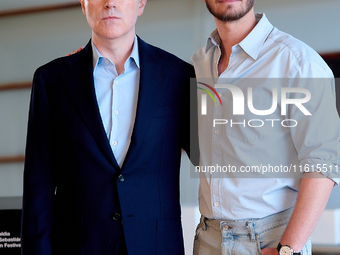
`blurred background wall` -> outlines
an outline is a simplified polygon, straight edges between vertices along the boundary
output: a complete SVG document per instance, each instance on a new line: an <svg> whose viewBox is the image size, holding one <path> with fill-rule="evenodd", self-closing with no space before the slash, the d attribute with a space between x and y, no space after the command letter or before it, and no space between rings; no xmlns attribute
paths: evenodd
<svg viewBox="0 0 340 255"><path fill-rule="evenodd" d="M41 65L55 58L65 55L75 49L86 44L91 36L91 31L82 12L80 7L24 14L10 15L1 15L10 9L16 9L30 6L31 1L1 0L0 4L0 197L22 197L22 177L23 169L22 156L24 152L28 108L30 92L30 88L12 89L7 89L9 85L17 84L25 86L31 82L34 71ZM215 27L214 20L201 0L149 0L144 13L138 20L137 34L150 43L173 53L189 63L192 54L205 44L208 36ZM289 33L307 43L320 53L340 52L340 33L339 29L340 19L340 0L325 0L321 1L313 0L255 0L255 12L265 12L270 21L281 30ZM181 175L181 200L183 205L197 206L197 199L198 179L190 178L187 161L183 159L183 165ZM327 207L332 208L340 208L340 188L335 188ZM51 0L32 0L33 4L40 6L48 4L78 3L74 0L55 1Z"/></svg>

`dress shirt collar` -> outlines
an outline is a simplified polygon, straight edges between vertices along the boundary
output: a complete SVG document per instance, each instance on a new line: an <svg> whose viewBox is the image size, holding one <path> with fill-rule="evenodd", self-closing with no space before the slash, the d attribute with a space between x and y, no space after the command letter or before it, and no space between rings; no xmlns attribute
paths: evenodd
<svg viewBox="0 0 340 255"><path fill-rule="evenodd" d="M245 52L251 57L255 60L258 58L259 54L264 43L273 29L274 28L267 18L265 14L256 14L256 19L258 22L252 31L237 45L233 46L233 53L237 46L240 46L243 50ZM219 46L221 43L221 39L216 28L211 34L208 39L206 50L206 54L212 46Z"/></svg>
<svg viewBox="0 0 340 255"><path fill-rule="evenodd" d="M126 62L125 61L124 68L125 70L129 67L132 62L134 62L137 67L140 68L139 57L138 42L137 37L135 34L133 48L131 53L129 57ZM92 39L91 41L93 52L93 65L94 69L96 68L98 64L101 65L105 63L105 59L106 59L98 50L93 41ZM107 59L112 63L111 60Z"/></svg>

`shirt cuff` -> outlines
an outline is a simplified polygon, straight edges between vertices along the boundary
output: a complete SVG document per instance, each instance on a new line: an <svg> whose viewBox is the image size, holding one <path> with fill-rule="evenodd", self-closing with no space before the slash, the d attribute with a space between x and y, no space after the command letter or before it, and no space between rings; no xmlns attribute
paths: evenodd
<svg viewBox="0 0 340 255"><path fill-rule="evenodd" d="M301 165L301 169L303 173L307 173L318 172L325 176L334 181L336 185L340 185L340 166L331 162L324 160L316 158L305 158L307 159L302 159L300 163Z"/></svg>

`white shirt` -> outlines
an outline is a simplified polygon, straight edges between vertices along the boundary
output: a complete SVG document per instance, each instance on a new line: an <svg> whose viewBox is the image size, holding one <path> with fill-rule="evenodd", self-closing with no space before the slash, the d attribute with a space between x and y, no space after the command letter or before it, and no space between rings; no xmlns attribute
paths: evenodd
<svg viewBox="0 0 340 255"><path fill-rule="evenodd" d="M221 41L217 29L212 33L205 47L199 50L192 58L198 80L215 88L222 101L221 107L217 95L213 94L217 104L207 95L206 115L202 115L199 107L199 140L201 159L200 166L203 168L195 169L200 173L199 204L201 214L209 218L234 220L260 218L282 211L295 205L301 177L303 172L322 168L323 174L339 183L340 148L339 144L340 134L340 124L335 104L334 93L334 79L331 71L318 54L304 43L276 29L267 19L265 15L257 14L258 24L243 41L232 47L232 52L227 69L219 77L218 72L218 63L221 53L219 45ZM281 89L303 88L311 93L311 100L302 104L313 116L308 116L296 106L288 106L286 114L282 115ZM228 88L218 88L218 84L233 84L244 96L244 114L236 114L235 110L241 110L240 105L234 107L235 97ZM253 87L252 99L254 108L258 110L266 110L272 107L277 110L269 115L258 115L251 112L247 104L248 87ZM301 99L307 95L301 93L290 93L290 98ZM279 92L276 104L272 105L273 99L272 94L274 87ZM202 95L207 93L198 89L198 99L200 107ZM247 173L252 167L260 172ZM264 169L272 169L272 174L264 173ZM199 87L209 90L207 86L198 83ZM202 167L213 166L208 172ZM218 167L226 166L223 173ZM214 128L213 120L219 120ZM218 169L221 173L211 172Z"/></svg>
<svg viewBox="0 0 340 255"><path fill-rule="evenodd" d="M95 90L103 125L110 143L113 152L118 164L122 166L128 150L135 121L138 97L140 74L138 47L137 36L135 38L132 52L130 56L126 61L124 65L124 71L122 74L118 75L115 65L111 60L101 55L92 40L93 56L93 63L94 69L93 73Z"/></svg>

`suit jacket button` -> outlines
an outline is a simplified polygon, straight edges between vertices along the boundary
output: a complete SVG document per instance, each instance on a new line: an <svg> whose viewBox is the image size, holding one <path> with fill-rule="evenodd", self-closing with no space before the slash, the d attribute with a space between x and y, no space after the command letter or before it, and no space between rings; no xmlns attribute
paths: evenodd
<svg viewBox="0 0 340 255"><path fill-rule="evenodd" d="M125 180L124 176L121 174L118 176L118 181L120 182L124 182Z"/></svg>
<svg viewBox="0 0 340 255"><path fill-rule="evenodd" d="M112 218L114 221L118 221L121 220L121 215L119 213L115 213L112 217Z"/></svg>

